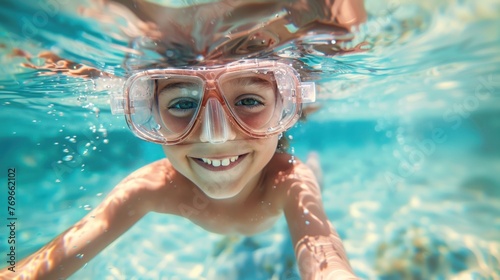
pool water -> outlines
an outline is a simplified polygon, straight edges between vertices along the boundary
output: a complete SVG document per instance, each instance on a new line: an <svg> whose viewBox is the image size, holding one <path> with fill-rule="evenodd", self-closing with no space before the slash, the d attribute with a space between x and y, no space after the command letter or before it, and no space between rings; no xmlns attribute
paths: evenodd
<svg viewBox="0 0 500 280"><path fill-rule="evenodd" d="M340 56L326 57L312 53L302 59L317 74L320 109L290 131L291 153L303 160L312 152L319 154L323 175L323 200L327 214L343 239L353 268L360 277L367 279L500 279L500 29L500 3L494 0L478 1L389 1L366 0L368 20L357 32L357 39L368 43L364 51ZM35 251L79 220L100 202L121 179L134 170L164 156L159 146L139 140L129 132L123 118L111 115L107 101L114 81L105 76L89 79L32 68L44 65L46 60L35 55L48 50L65 59L119 76L125 74L122 64L127 43L114 22L96 21L77 12L96 3L87 1L78 4L68 1L54 10L54 1L4 1L0 10L0 117L4 126L0 133L1 182L7 182L7 168L16 168L17 255L19 260ZM70 279L300 279L294 267L294 255L284 219L269 231L250 238L218 235L206 232L182 218L151 213L74 275ZM0 217L4 223L8 220L6 190L1 190ZM5 229L1 229L0 252L8 251ZM33 28L37 23L44 28Z"/></svg>

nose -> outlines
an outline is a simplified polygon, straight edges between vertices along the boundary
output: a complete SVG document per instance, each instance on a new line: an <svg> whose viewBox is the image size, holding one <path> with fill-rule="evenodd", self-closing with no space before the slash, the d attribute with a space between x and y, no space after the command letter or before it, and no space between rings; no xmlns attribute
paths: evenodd
<svg viewBox="0 0 500 280"><path fill-rule="evenodd" d="M220 102L215 98L212 97L207 100L206 105L204 110L204 114L202 124L202 130L200 136L200 141L205 142L209 142L213 144L218 144L223 143L230 139L235 139L235 134L229 122Z"/></svg>

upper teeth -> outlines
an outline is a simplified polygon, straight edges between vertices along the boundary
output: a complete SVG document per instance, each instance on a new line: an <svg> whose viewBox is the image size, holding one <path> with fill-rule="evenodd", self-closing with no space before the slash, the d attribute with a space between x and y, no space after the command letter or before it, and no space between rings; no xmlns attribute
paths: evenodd
<svg viewBox="0 0 500 280"><path fill-rule="evenodd" d="M231 163L229 162L235 162L238 158L240 156L233 156L235 157L231 157L222 159L215 159L201 158L203 162L211 165L215 167L223 166L227 166Z"/></svg>

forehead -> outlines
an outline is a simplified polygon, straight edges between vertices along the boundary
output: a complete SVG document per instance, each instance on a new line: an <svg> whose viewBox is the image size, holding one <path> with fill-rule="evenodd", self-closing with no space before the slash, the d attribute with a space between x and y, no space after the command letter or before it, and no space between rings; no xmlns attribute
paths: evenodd
<svg viewBox="0 0 500 280"><path fill-rule="evenodd" d="M268 75L264 75L255 74L251 75L235 76L225 79L222 80L223 84L227 84L243 86L257 85L258 86L269 86L273 79Z"/></svg>

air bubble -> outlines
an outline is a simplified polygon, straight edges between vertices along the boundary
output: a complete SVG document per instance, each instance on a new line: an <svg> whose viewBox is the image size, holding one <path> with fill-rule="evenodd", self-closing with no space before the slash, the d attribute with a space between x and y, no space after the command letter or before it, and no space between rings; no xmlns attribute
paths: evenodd
<svg viewBox="0 0 500 280"><path fill-rule="evenodd" d="M100 109L96 107L93 107L92 110L95 114L96 116L97 119L99 117Z"/></svg>
<svg viewBox="0 0 500 280"><path fill-rule="evenodd" d="M87 96L79 96L77 99L77 101L82 102L82 103L87 101Z"/></svg>
<svg viewBox="0 0 500 280"><path fill-rule="evenodd" d="M84 254L77 254L76 257L80 259L82 259L84 256Z"/></svg>
<svg viewBox="0 0 500 280"><path fill-rule="evenodd" d="M404 136L400 135L397 135L397 140L398 144L402 145L406 143L405 142Z"/></svg>
<svg viewBox="0 0 500 280"><path fill-rule="evenodd" d="M397 158L400 158L401 156L400 152L397 150L393 150L393 156Z"/></svg>
<svg viewBox="0 0 500 280"><path fill-rule="evenodd" d="M198 55L197 57L196 55L196 60L199 62L203 61L205 59L203 55Z"/></svg>
<svg viewBox="0 0 500 280"><path fill-rule="evenodd" d="M74 158L73 157L72 155L68 155L64 157L63 156L63 161L70 161Z"/></svg>

